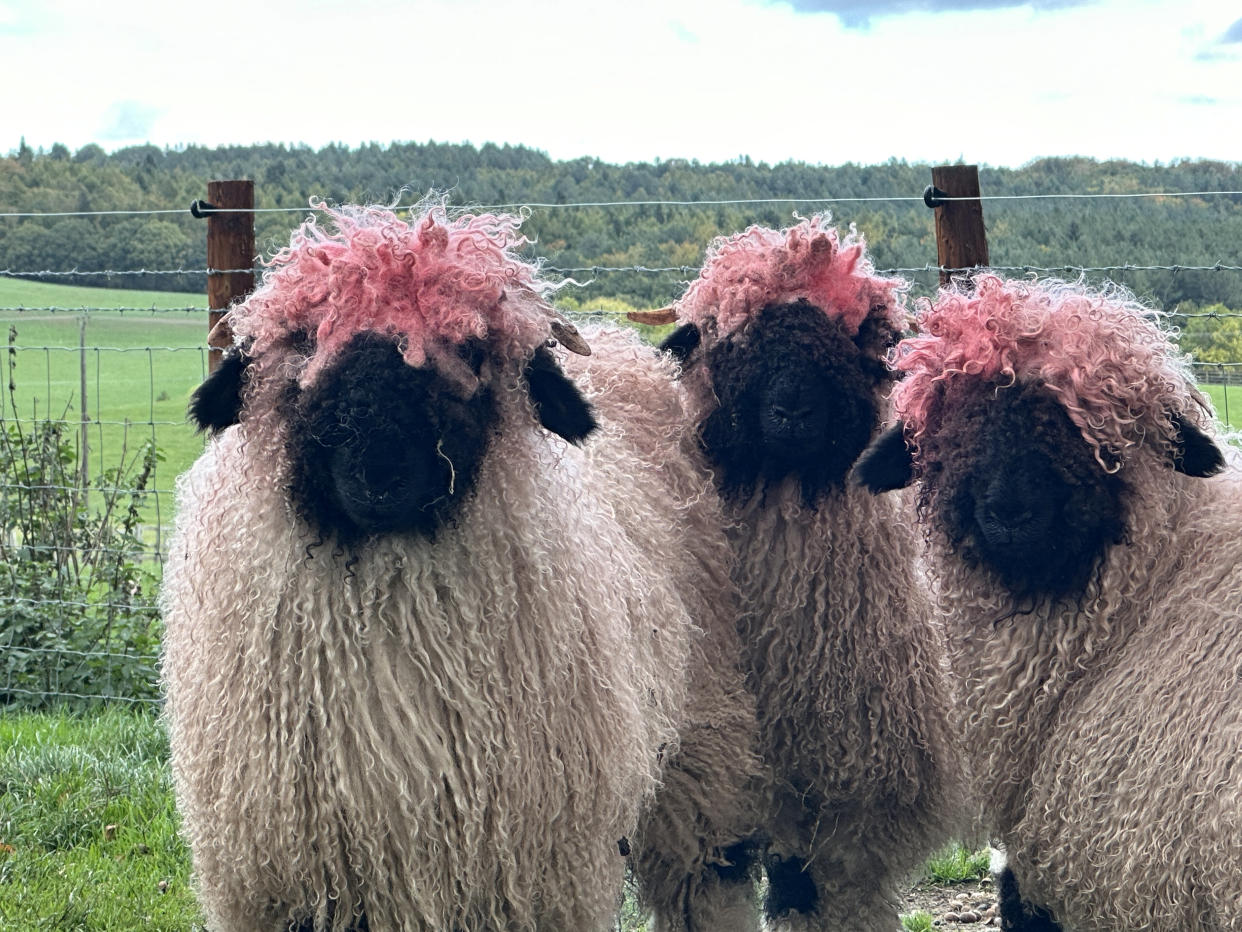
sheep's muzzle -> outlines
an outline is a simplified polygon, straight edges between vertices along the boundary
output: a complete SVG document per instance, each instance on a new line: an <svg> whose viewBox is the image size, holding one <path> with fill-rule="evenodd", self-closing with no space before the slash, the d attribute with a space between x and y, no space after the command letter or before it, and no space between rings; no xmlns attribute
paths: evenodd
<svg viewBox="0 0 1242 932"><path fill-rule="evenodd" d="M463 386L461 378L447 378L430 365L417 369L406 362L393 338L373 333L356 336L308 387L293 397L287 444L292 471L291 494L299 513L323 534L348 542L375 535L411 533L432 536L451 518L460 503L470 492L498 416L493 395L486 383ZM477 377L486 360L483 346L472 342L460 347L453 360L457 375L467 368Z"/></svg>
<svg viewBox="0 0 1242 932"><path fill-rule="evenodd" d="M747 491L762 482L776 483L790 477L798 479L809 501L843 484L849 469L867 444L878 419L875 397L884 372L878 360L867 357L837 321L804 301L766 308L744 331L715 345L706 355L719 405L703 424L703 440L727 491Z"/></svg>
<svg viewBox="0 0 1242 932"><path fill-rule="evenodd" d="M990 384L971 385L947 398L936 433L921 440L926 485L923 496L953 549L971 565L988 567L1014 594L1021 596L1077 596L1085 587L1108 547L1122 539L1124 516L1121 478L1105 472L1060 403L1037 386L996 387Z"/></svg>

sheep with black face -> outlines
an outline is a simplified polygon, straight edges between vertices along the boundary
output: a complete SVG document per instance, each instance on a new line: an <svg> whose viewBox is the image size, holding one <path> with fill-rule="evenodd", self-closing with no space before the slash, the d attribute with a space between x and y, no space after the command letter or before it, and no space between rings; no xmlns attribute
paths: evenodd
<svg viewBox="0 0 1242 932"><path fill-rule="evenodd" d="M684 444L668 424L619 419L602 377L589 400L566 375L552 340L585 349L547 303L534 267L516 258L516 220L493 215L450 217L434 207L407 223L385 210L361 208L330 212L329 223L307 222L274 260L259 291L230 312L237 347L195 395L191 414L215 436L178 488L177 529L162 594L166 633L164 672L176 791L202 900L212 930L357 930L608 929L617 910L625 864L618 842L633 836L683 724L696 627L684 592L702 593L711 583L676 573L725 574L727 547L720 533L697 544L681 529L717 527L704 474L699 496L651 478ZM674 368L653 350L630 361L676 406Z"/></svg>
<svg viewBox="0 0 1242 932"><path fill-rule="evenodd" d="M1006 928L1205 930L1242 929L1242 782L1235 766L1242 743L1242 635L1242 485L1236 472L1209 480L1225 467L1206 402L1191 381L1185 360L1151 313L1123 291L1056 282L1015 282L984 274L973 291L950 289L921 309L921 334L899 345L895 365L905 376L893 399L900 422L865 455L856 469L860 480L879 492L917 479L918 509L929 545L928 563L941 616L950 630L950 659L963 685L966 735L985 826L1005 844L1008 866L1003 881Z"/></svg>
<svg viewBox="0 0 1242 932"><path fill-rule="evenodd" d="M882 358L905 324L899 281L875 275L855 234L841 239L825 218L815 217L781 231L757 227L713 243L702 273L675 307L681 323L664 347L682 359L702 445L725 504L743 608L738 620L744 669L757 702L764 777L752 787L763 817L752 848L735 851L738 862L754 855L767 872L767 917L784 929L895 929L899 884L950 835L957 812L957 766L943 648L915 574L916 536L894 501L874 498L846 482L847 474L881 422L892 377Z"/></svg>

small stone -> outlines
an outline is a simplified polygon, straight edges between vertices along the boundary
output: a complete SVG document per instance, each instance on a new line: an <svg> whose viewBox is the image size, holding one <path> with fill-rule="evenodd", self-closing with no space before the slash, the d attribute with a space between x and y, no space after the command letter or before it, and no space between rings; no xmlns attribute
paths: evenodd
<svg viewBox="0 0 1242 932"><path fill-rule="evenodd" d="M980 914L972 910L964 910L959 915L959 921L964 924L977 923L981 921L981 917Z"/></svg>
<svg viewBox="0 0 1242 932"><path fill-rule="evenodd" d="M942 917L943 921L950 922L961 922L960 915L956 912L949 912Z"/></svg>
<svg viewBox="0 0 1242 932"><path fill-rule="evenodd" d="M163 879L158 882L157 887L160 893L165 893L169 886L169 882Z"/></svg>

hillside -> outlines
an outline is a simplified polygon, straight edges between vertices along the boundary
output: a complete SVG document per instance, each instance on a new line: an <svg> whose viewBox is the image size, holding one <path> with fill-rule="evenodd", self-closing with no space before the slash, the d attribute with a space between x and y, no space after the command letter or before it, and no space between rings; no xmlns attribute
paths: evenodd
<svg viewBox="0 0 1242 932"><path fill-rule="evenodd" d="M256 181L257 207L295 210L256 215L257 240L266 252L285 241L312 196L338 202L409 202L430 191L443 192L453 205L608 204L567 208L534 207L524 227L552 271L590 284L574 290L583 303L608 295L638 306L654 306L675 297L713 235L737 231L752 223L783 225L795 214L829 208L840 223L854 223L866 236L880 268L919 268L936 263L932 214L918 198L930 179L930 166L893 161L878 165L734 162L713 165L681 160L615 165L588 158L558 162L531 148L438 144L433 142L315 149L278 145L169 149L135 147L108 154L93 144L74 152L59 144L47 152L25 148L0 161L0 213L176 210L166 215L0 218L0 270L22 271L205 269L204 227L184 210L213 179L246 178ZM985 205L992 262L1004 266L1242 266L1242 195L1224 196L1104 199L989 200ZM1015 169L981 168L984 197L1242 190L1242 164L1191 160L1163 165L1056 157ZM1242 274L1158 270L1109 273L1142 294L1166 305L1242 307ZM141 286L202 293L202 275L143 275ZM133 288L134 280L118 277L92 283ZM934 274L914 276L923 288L934 284ZM599 267L642 267L644 271L603 271ZM781 203L738 203L781 198ZM616 201L657 203L615 206Z"/></svg>

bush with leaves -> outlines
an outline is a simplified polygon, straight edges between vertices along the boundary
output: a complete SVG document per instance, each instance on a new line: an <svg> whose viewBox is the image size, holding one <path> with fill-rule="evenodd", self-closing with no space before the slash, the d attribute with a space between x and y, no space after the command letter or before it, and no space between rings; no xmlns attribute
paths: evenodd
<svg viewBox="0 0 1242 932"><path fill-rule="evenodd" d="M56 703L87 704L91 697L154 698L158 693L156 666L160 628L154 597L156 574L154 566L144 563L144 548L138 534L140 512L155 465L161 457L151 439L131 453L124 444L118 465L91 479L82 475L76 433L67 419L24 420L11 415L17 408L13 353L16 331L9 329L9 404L0 420L0 704L36 707Z"/></svg>

